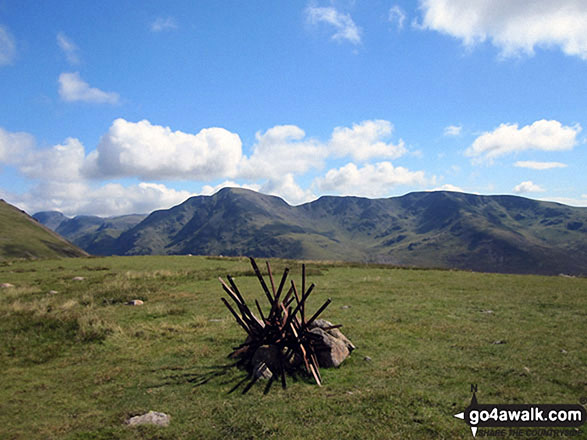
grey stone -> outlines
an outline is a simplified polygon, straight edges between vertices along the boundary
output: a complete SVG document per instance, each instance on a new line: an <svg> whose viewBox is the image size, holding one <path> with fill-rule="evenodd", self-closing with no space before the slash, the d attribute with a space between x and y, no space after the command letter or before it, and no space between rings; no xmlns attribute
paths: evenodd
<svg viewBox="0 0 587 440"><path fill-rule="evenodd" d="M320 367L330 368L331 367L338 367L346 358L351 353L346 343L323 330L323 328L315 327L308 331L316 335L316 353L318 361Z"/></svg>
<svg viewBox="0 0 587 440"><path fill-rule="evenodd" d="M333 329L329 329L328 328L333 326L332 322L322 319L318 319L311 323L309 327L311 329L313 328L328 329L329 330L325 330L328 334L337 339L341 340L347 347L350 353L357 347L337 328Z"/></svg>
<svg viewBox="0 0 587 440"><path fill-rule="evenodd" d="M168 426L170 422L171 417L166 414L161 412L149 411L148 413L138 416L132 417L126 421L127 424L132 426L141 425L147 425Z"/></svg>
<svg viewBox="0 0 587 440"><path fill-rule="evenodd" d="M85 277L79 276L75 276L77 277L73 277L72 280L75 281L81 281L85 280Z"/></svg>
<svg viewBox="0 0 587 440"><path fill-rule="evenodd" d="M253 373L256 378L269 379L273 376L271 369L276 369L277 363L279 358L278 348L272 345L263 345L256 350L252 358Z"/></svg>

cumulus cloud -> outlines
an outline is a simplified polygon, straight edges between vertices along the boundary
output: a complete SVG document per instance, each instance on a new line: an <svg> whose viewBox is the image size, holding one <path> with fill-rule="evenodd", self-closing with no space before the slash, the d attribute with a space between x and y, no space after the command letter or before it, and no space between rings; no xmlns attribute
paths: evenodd
<svg viewBox="0 0 587 440"><path fill-rule="evenodd" d="M159 17L153 21L151 24L150 28L152 32L159 32L171 30L174 30L178 28L178 26L174 18L170 17L165 18Z"/></svg>
<svg viewBox="0 0 587 440"><path fill-rule="evenodd" d="M84 165L85 157L85 151L84 147L78 139L68 138L63 144L57 145L49 149L39 150L30 153L24 161L20 165L21 172L27 176L33 178L58 182L71 182L78 181L81 177L81 170Z"/></svg>
<svg viewBox="0 0 587 440"><path fill-rule="evenodd" d="M296 182L292 173L288 173L283 176L269 180L259 188L259 191L265 194L275 195L281 197L290 204L297 205L311 201L316 199L316 195L310 190L301 188Z"/></svg>
<svg viewBox="0 0 587 440"><path fill-rule="evenodd" d="M106 134L102 137L96 150L89 155L85 172L92 177L139 177L145 179L181 179L202 180L235 176L242 152L242 144L238 135L222 128L207 128L194 135L180 131L173 131L168 127L151 124L147 119L135 123L119 118L114 121Z"/></svg>
<svg viewBox="0 0 587 440"><path fill-rule="evenodd" d="M465 152L467 156L472 157L474 163L492 163L497 157L529 150L554 151L570 150L577 144L577 136L581 130L581 125L565 126L555 120L539 120L530 125L519 128L518 124L502 124L492 132L486 132L479 136Z"/></svg>
<svg viewBox="0 0 587 440"><path fill-rule="evenodd" d="M267 178L275 178L290 173L298 174L307 172L310 168L321 167L327 155L327 148L314 139L305 139L305 131L294 125L280 125L268 129L265 133L256 132L256 143L253 147L253 151L250 157L246 157L242 160L239 173L239 177L252 179Z"/></svg>
<svg viewBox="0 0 587 440"><path fill-rule="evenodd" d="M82 80L78 72L71 73L62 73L59 77L59 95L64 101L71 102L105 103L111 104L115 104L119 102L119 95L114 92L105 92L99 89L91 87L89 84Z"/></svg>
<svg viewBox="0 0 587 440"><path fill-rule="evenodd" d="M58 45L65 55L67 60L71 64L76 65L80 63L79 54L79 49L75 43L62 32L57 33L57 43Z"/></svg>
<svg viewBox="0 0 587 440"><path fill-rule="evenodd" d="M0 25L0 66L5 65L11 64L14 59L16 55L16 45L13 37L5 27Z"/></svg>
<svg viewBox="0 0 587 440"><path fill-rule="evenodd" d="M401 185L426 185L428 182L423 171L411 171L402 167L395 167L389 162L385 161L374 164L367 164L360 168L353 163L349 163L341 168L329 170L324 177L316 179L315 186L321 191L338 193L345 195L352 195L372 197L378 197L388 195L391 188Z"/></svg>
<svg viewBox="0 0 587 440"><path fill-rule="evenodd" d="M568 166L564 163L556 162L548 162L526 161L517 161L514 166L523 168L527 168L537 170L544 170L556 168L564 168Z"/></svg>
<svg viewBox="0 0 587 440"><path fill-rule="evenodd" d="M310 6L305 11L308 22L314 25L321 23L325 23L331 26L335 29L335 33L332 35L332 39L338 41L347 41L355 45L361 44L361 30L355 23L350 15L340 12L333 7L320 7Z"/></svg>
<svg viewBox="0 0 587 440"><path fill-rule="evenodd" d="M22 162L34 149L35 145L35 141L34 137L27 133L21 132L12 133L7 131L0 127L0 163L4 163L14 165Z"/></svg>
<svg viewBox="0 0 587 440"><path fill-rule="evenodd" d="M545 190L541 187L539 185L535 184L531 181L524 181L514 187L514 192L518 194L527 193L545 192Z"/></svg>
<svg viewBox="0 0 587 440"><path fill-rule="evenodd" d="M336 156L350 156L357 161L365 161L374 157L394 159L404 155L407 151L401 138L395 146L392 142L387 143L381 139L389 138L393 131L393 126L389 121L381 120L369 120L357 124L353 124L352 128L346 127L336 127L333 131L329 144L330 152Z"/></svg>
<svg viewBox="0 0 587 440"><path fill-rule="evenodd" d="M166 209L181 203L194 194L187 191L179 191L160 184L142 182L136 185L126 186L116 183L108 183L94 188L85 182L44 182L35 187L29 192L22 195L13 195L9 196L12 203L32 214L36 212L47 210L57 210L69 216L83 214L105 216L123 215L131 213L149 213L158 209Z"/></svg>
<svg viewBox="0 0 587 440"><path fill-rule="evenodd" d="M524 0L420 0L420 7L423 15L421 27L443 33L461 40L468 47L488 40L501 51L502 56L511 56L523 53L533 55L535 47L559 47L565 54L582 58L587 60L587 4L582 0L535 0L531 2Z"/></svg>
<svg viewBox="0 0 587 440"><path fill-rule="evenodd" d="M388 19L391 23L396 25L399 30L403 29L403 27L406 17L406 15L402 8L397 5L393 5L390 9L388 13Z"/></svg>
<svg viewBox="0 0 587 440"><path fill-rule="evenodd" d="M451 125L444 128L444 136L458 136L461 134L462 130L462 126L458 125Z"/></svg>

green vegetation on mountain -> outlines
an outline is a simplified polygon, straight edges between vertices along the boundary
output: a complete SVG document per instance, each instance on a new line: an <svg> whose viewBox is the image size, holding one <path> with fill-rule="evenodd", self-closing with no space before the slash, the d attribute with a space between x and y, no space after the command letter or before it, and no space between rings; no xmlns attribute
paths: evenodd
<svg viewBox="0 0 587 440"><path fill-rule="evenodd" d="M33 217L46 226L88 252L94 255L110 255L117 239L121 233L136 225L146 217L145 215L135 214L105 218L82 215L71 218L66 217L62 213L53 211L35 213Z"/></svg>
<svg viewBox="0 0 587 440"><path fill-rule="evenodd" d="M587 208L575 208L555 203L543 202L512 196L482 196L451 192L423 192L385 199L372 199L353 197L322 197L316 201L298 206L291 206L278 197L263 195L250 190L225 188L212 196L196 196L171 209L156 211L135 226L122 233L111 249L111 254L126 255L178 254L214 255L316 259L384 263L404 266L454 268L491 272L553 274L587 274Z"/></svg>
<svg viewBox="0 0 587 440"><path fill-rule="evenodd" d="M47 258L87 256L87 253L67 241L35 220L24 212L0 199L0 260L6 260L22 258L30 259L37 258Z"/></svg>

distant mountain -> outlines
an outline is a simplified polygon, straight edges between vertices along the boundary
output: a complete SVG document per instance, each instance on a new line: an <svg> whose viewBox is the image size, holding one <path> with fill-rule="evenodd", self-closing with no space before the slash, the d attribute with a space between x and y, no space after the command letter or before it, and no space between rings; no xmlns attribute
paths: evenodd
<svg viewBox="0 0 587 440"><path fill-rule="evenodd" d="M111 244L110 253L124 255L167 254L242 255L304 259L320 259L375 262L422 267L454 268L503 273L574 274L587 274L587 209L511 196L482 196L452 192L421 192L385 199L371 199L355 197L323 197L310 203L294 207L277 197L260 194L250 190L226 188L211 196L196 196L168 210L155 211L139 223L122 233Z"/></svg>
<svg viewBox="0 0 587 440"><path fill-rule="evenodd" d="M129 229L137 224L147 216L135 214L116 217L103 218L95 216L77 216L73 218L68 218L61 213L56 211L34 213L33 217L41 223L88 252L95 255L110 255L117 239L121 233Z"/></svg>
<svg viewBox="0 0 587 440"><path fill-rule="evenodd" d="M24 212L0 199L0 260L19 258L44 258L67 257L87 256L88 254L64 239L32 218Z"/></svg>

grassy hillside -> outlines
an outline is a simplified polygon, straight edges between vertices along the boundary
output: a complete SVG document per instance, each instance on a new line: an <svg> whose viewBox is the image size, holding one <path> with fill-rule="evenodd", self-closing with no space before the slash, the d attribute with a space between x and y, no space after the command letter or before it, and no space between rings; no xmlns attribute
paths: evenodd
<svg viewBox="0 0 587 440"><path fill-rule="evenodd" d="M22 211L7 203L2 200L0 204L0 260L19 258L40 258L73 257L88 255L87 253L68 242L39 223Z"/></svg>
<svg viewBox="0 0 587 440"><path fill-rule="evenodd" d="M470 383L478 384L478 400L489 403L575 403L587 394L587 350L584 336L587 332L587 279L427 270L412 270L345 264L310 263L308 279L317 284L308 308L315 309L329 296L333 301L323 317L345 326L341 329L358 347L339 369L323 370L324 387L320 388L301 378L290 380L287 391L275 386L265 395L264 384L258 383L246 394L231 391L244 377L244 373L228 366L227 353L245 337L219 299L221 290L217 277L233 274L247 299L263 297L246 259L203 257L149 257L92 258L19 262L0 266L0 280L16 287L0 290L0 368L3 376L0 391L0 439L234 439L253 438L300 439L471 439L471 432L463 422L452 417L470 403ZM162 411L173 416L168 428L124 426L125 418L151 410ZM300 277L299 263L273 260L274 272L280 272L287 263L296 279ZM123 304L132 299L143 299L145 304L136 308ZM573 438L587 438L585 432Z"/></svg>
<svg viewBox="0 0 587 440"><path fill-rule="evenodd" d="M225 188L212 196L198 196L168 210L156 211L136 226L121 234L112 247L112 253L121 255L180 254L276 257L371 262L420 267L456 268L490 272L550 274L587 274L587 208L575 208L554 203L536 201L514 196L482 196L450 192L423 192L385 199L370 199L354 197L323 197L310 203L294 207L277 197L260 194L250 190Z"/></svg>
<svg viewBox="0 0 587 440"><path fill-rule="evenodd" d="M147 216L139 214L135 214L104 218L96 216L79 215L73 218L68 218L59 212L53 211L40 212L33 215L34 218L61 236L66 238L73 243L93 255L111 255L117 238L125 231L131 228L143 220Z"/></svg>

